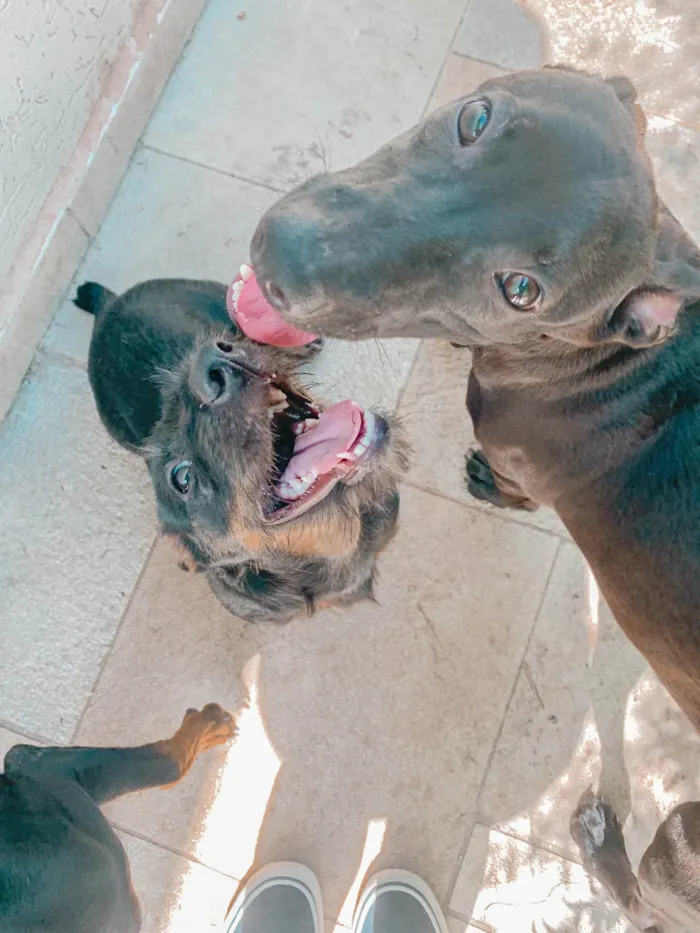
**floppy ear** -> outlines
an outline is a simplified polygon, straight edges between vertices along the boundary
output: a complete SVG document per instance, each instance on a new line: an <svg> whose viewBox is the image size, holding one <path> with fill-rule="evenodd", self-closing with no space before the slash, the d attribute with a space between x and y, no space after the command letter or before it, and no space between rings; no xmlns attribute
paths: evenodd
<svg viewBox="0 0 700 933"><path fill-rule="evenodd" d="M654 287L642 288L633 291L627 295L621 304L614 309L596 335L597 342L615 342L638 348L650 347L665 340L674 331L678 314L684 302L683 296L663 288Z"/></svg>
<svg viewBox="0 0 700 933"><path fill-rule="evenodd" d="M700 299L700 260L697 247L662 202L659 206L657 240L653 267L646 284L633 289L609 314L594 338L600 342L618 342L637 348L652 346L663 341L675 330L678 316L686 302L691 303Z"/></svg>
<svg viewBox="0 0 700 933"><path fill-rule="evenodd" d="M637 102L637 94L636 89L631 81L627 78L623 76L614 76L605 80L605 82L614 92L629 114L633 121L640 137L644 137L646 130L647 123L646 118L642 109Z"/></svg>

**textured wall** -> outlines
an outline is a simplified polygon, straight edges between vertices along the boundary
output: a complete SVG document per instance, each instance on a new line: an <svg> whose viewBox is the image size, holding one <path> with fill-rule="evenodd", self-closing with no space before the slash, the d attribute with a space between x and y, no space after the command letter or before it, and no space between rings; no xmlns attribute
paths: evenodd
<svg viewBox="0 0 700 933"><path fill-rule="evenodd" d="M145 0L0 0L0 279L6 274L23 239L30 232L44 201L73 150L122 45L128 40Z"/></svg>

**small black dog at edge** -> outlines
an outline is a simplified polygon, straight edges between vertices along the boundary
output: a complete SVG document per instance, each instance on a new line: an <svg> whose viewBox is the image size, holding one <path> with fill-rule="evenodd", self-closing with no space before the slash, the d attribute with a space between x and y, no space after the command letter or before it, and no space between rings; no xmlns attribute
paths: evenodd
<svg viewBox="0 0 700 933"><path fill-rule="evenodd" d="M98 807L120 796L145 789L173 785L183 777L200 754L235 737L235 719L216 704L209 704L200 711L188 710L180 727L172 738L134 748L91 748L14 746L5 757L4 772L0 777L0 930L4 933L137 933L141 928L141 916L124 848Z"/></svg>
<svg viewBox="0 0 700 933"><path fill-rule="evenodd" d="M301 362L319 347L284 350L251 342L236 328L226 309L226 286L213 282L176 279L146 281L118 296L94 282L79 287L75 304L97 316L89 352L89 378L101 420L114 439L147 461L163 531L174 540L184 568L205 572L213 593L230 612L247 621L284 621L327 605L346 605L372 596L377 557L396 533L399 504L397 481L407 467L407 448L400 427L389 417L351 405L339 419L325 418L323 406L307 394L296 374ZM280 496L282 477L301 449L311 486L294 498ZM348 419L358 432L347 434Z"/></svg>
<svg viewBox="0 0 700 933"><path fill-rule="evenodd" d="M532 509L543 504L555 509L584 554L615 617L693 723L700 729L700 251L657 195L650 160L644 149L645 120L631 82L620 77L607 80L565 68L545 68L494 78L438 111L355 167L313 178L281 199L262 219L251 243L251 260L264 293L289 323L317 334L349 339L376 337L437 337L472 348L472 363L467 402L481 448L467 462L468 485L472 495L504 508ZM572 825L587 863L641 930L700 929L700 803L682 805L665 821L641 863L638 881L632 872L619 828L605 800L584 799Z"/></svg>

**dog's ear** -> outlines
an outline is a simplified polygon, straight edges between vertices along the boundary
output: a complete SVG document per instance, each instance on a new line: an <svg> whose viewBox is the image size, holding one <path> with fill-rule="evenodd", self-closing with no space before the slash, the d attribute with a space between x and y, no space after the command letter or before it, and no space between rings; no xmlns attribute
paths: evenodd
<svg viewBox="0 0 700 933"><path fill-rule="evenodd" d="M614 341L638 348L652 346L661 342L674 332L678 316L685 304L697 301L700 297L700 263L695 245L675 218L664 205L660 203L654 258L645 283L629 292L621 302L609 312L603 325L598 329L594 339L598 342Z"/></svg>
<svg viewBox="0 0 700 933"><path fill-rule="evenodd" d="M674 331L678 314L685 299L675 292L656 287L646 288L642 287L631 292L625 298L612 312L596 334L596 342L616 342L640 349L653 346L664 341Z"/></svg>
<svg viewBox="0 0 700 933"><path fill-rule="evenodd" d="M605 80L605 83L612 89L631 117L635 125L637 132L640 137L644 137L646 131L647 123L646 118L642 109L637 102L637 92L635 87L629 79L623 76L613 76Z"/></svg>

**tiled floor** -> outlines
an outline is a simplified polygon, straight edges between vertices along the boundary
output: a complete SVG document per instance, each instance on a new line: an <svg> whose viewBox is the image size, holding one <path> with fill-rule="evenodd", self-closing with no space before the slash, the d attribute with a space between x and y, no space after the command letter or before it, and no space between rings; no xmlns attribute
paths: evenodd
<svg viewBox="0 0 700 933"><path fill-rule="evenodd" d="M400 407L417 451L403 497L402 533L383 561L378 604L321 614L279 630L245 626L222 611L201 580L179 572L167 545L156 539L152 499L144 468L109 441L96 418L84 370L90 320L64 303L0 436L4 481L0 502L0 752L19 740L60 743L130 743L167 734L187 707L213 699L234 708L249 699L238 743L203 759L181 786L116 802L109 814L123 837L147 917L146 933L177 933L216 927L239 880L252 865L286 857L306 861L321 877L329 930L347 923L360 867L398 865L425 875L450 913L450 931L623 931L624 921L579 865L567 833L568 814L581 791L598 780L626 814L631 853L638 859L661 817L679 800L700 797L700 742L601 606L584 563L555 516L496 514L468 499L461 484L462 458L471 438L463 403L469 355L443 344L406 341L329 347L316 369L327 396ZM278 192L329 160L333 168L349 164L419 118L422 112L463 93L500 68L524 67L552 57L584 67L628 72L638 81L650 119L649 142L664 196L696 237L700 236L700 12L695 0L590 1L528 0L356 0L352 3L212 0L146 133L116 200L79 273L120 290L141 278L172 274L229 279L243 258L257 218Z"/></svg>

